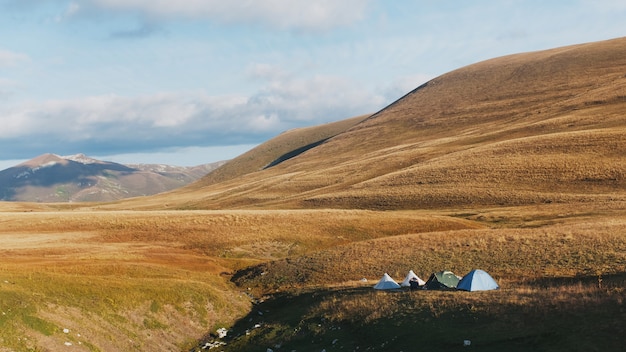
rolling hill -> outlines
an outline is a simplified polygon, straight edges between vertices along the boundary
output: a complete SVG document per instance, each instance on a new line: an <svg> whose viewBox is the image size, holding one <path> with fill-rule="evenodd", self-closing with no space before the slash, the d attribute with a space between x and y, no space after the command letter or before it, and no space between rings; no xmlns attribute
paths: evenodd
<svg viewBox="0 0 626 352"><path fill-rule="evenodd" d="M202 177L212 170L220 166L224 162L202 165L194 167L184 167L150 164L125 165L93 159L81 154L66 156L60 156L53 154L44 154L13 167L0 171L0 200L7 201L52 202L99 202L116 200L130 197L150 195L178 188L194 181Z"/></svg>
<svg viewBox="0 0 626 352"><path fill-rule="evenodd" d="M368 117L354 118L326 126L290 131L229 162L215 172L188 186L163 196L171 207L192 208L329 208L406 209L483 205L518 205L576 201L623 199L626 182L626 164L623 159L626 148L624 109L626 105L626 38L495 58L452 71L423 84L384 109ZM151 208L152 200L126 203L129 207ZM292 157L267 166L292 151Z"/></svg>

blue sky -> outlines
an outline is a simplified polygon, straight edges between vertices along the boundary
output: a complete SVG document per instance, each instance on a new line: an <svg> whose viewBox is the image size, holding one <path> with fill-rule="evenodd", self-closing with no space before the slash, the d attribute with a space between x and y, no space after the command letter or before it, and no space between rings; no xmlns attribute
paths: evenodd
<svg viewBox="0 0 626 352"><path fill-rule="evenodd" d="M0 170L44 153L69 154L83 153L93 157L124 163L164 163L176 165L197 165L234 157L288 129L310 126L375 112L427 80L457 68L498 56L626 36L626 2L619 0L539 1L531 0L453 1L429 0L399 1L369 0L23 0L0 0Z"/></svg>

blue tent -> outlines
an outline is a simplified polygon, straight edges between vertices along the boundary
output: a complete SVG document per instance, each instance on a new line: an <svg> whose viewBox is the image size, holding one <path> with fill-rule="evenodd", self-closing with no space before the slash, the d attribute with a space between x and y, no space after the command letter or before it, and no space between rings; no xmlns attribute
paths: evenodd
<svg viewBox="0 0 626 352"><path fill-rule="evenodd" d="M489 274L484 271L479 269L476 269L471 271L462 278L457 285L456 288L460 290L471 291L475 291L494 290L499 288L499 286L493 278Z"/></svg>

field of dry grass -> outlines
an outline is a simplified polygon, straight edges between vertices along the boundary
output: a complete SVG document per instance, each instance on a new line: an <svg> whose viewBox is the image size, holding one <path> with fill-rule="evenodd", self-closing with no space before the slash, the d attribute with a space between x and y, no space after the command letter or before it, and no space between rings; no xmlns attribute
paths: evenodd
<svg viewBox="0 0 626 352"><path fill-rule="evenodd" d="M626 213L623 202L606 207L582 202L582 204L546 204L537 206L461 209L433 212L438 215L474 221L474 228L413 233L348 243L323 250L263 263L238 272L233 278L234 283L267 301L255 304L251 312L234 326L226 351L260 351L279 344L285 350L313 351L331 348L352 350L365 349L372 351L407 350L416 345L428 345L435 350L454 351L462 349L463 339L471 339L478 349L488 351L520 351L535 350L564 351L594 349L619 350L624 342L624 302L626 283ZM377 292L372 287L385 271L399 282L411 269L426 281L431 272L448 269L461 276L475 268L480 268L490 273L502 287L496 291L479 293L424 291Z"/></svg>
<svg viewBox="0 0 626 352"><path fill-rule="evenodd" d="M3 204L4 211L0 212L0 259L0 309L4 314L0 319L2 346L18 350L42 348L53 351L64 349L66 342L84 350L173 350L184 349L209 331L231 324L248 311L251 302L228 280L234 271L249 265L325 249L352 242L404 234L481 227L471 221L450 217L408 213L384 213L364 211L301 210L293 211L99 211L65 211L37 206L27 211L29 205ZM72 334L62 333L68 328Z"/></svg>
<svg viewBox="0 0 626 352"><path fill-rule="evenodd" d="M370 281L377 281L384 272L401 281L408 271L412 270L425 280L432 273L444 269L451 270L461 276L473 269L480 268L489 272L496 278L508 284L541 278L613 275L626 272L626 212L622 204L615 204L613 209L599 208L586 204L554 205L474 210L470 212L452 212L445 214L452 218L463 218L474 221L476 228L464 229L428 231L355 242L300 256L265 263L247 271L240 271L235 281L242 285L263 287L263 291L289 286L298 287L331 283L354 282L366 277Z"/></svg>
<svg viewBox="0 0 626 352"><path fill-rule="evenodd" d="M182 350L192 348L196 340L220 327L230 327L245 321L253 308L249 296L331 290L326 298L308 307L307 315L343 324L380 323L408 306L435 316L473 305L477 312L494 315L513 306L536 313L547 307L557 311L583 305L622 304L626 264L626 208L622 202L606 206L584 203L522 207L455 209L433 211L297 210L152 211L95 211L59 210L52 207L23 204L2 204L0 235L0 309L1 345L8 350L64 350L70 343L75 349L88 351L123 350ZM500 296L439 295L382 297L369 289L384 271L399 280L411 269L425 279L432 272L447 268L461 275L475 267L489 271L502 287Z"/></svg>

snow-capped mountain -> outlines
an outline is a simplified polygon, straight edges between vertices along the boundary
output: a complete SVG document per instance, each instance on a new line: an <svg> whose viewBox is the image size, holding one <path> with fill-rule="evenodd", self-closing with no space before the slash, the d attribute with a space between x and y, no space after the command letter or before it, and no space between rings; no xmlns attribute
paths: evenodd
<svg viewBox="0 0 626 352"><path fill-rule="evenodd" d="M107 201L159 193L183 186L200 178L225 163L220 162L190 167L146 164L126 165L94 159L83 154L64 156L53 154L44 154L13 167L0 171L0 201L57 202Z"/></svg>

